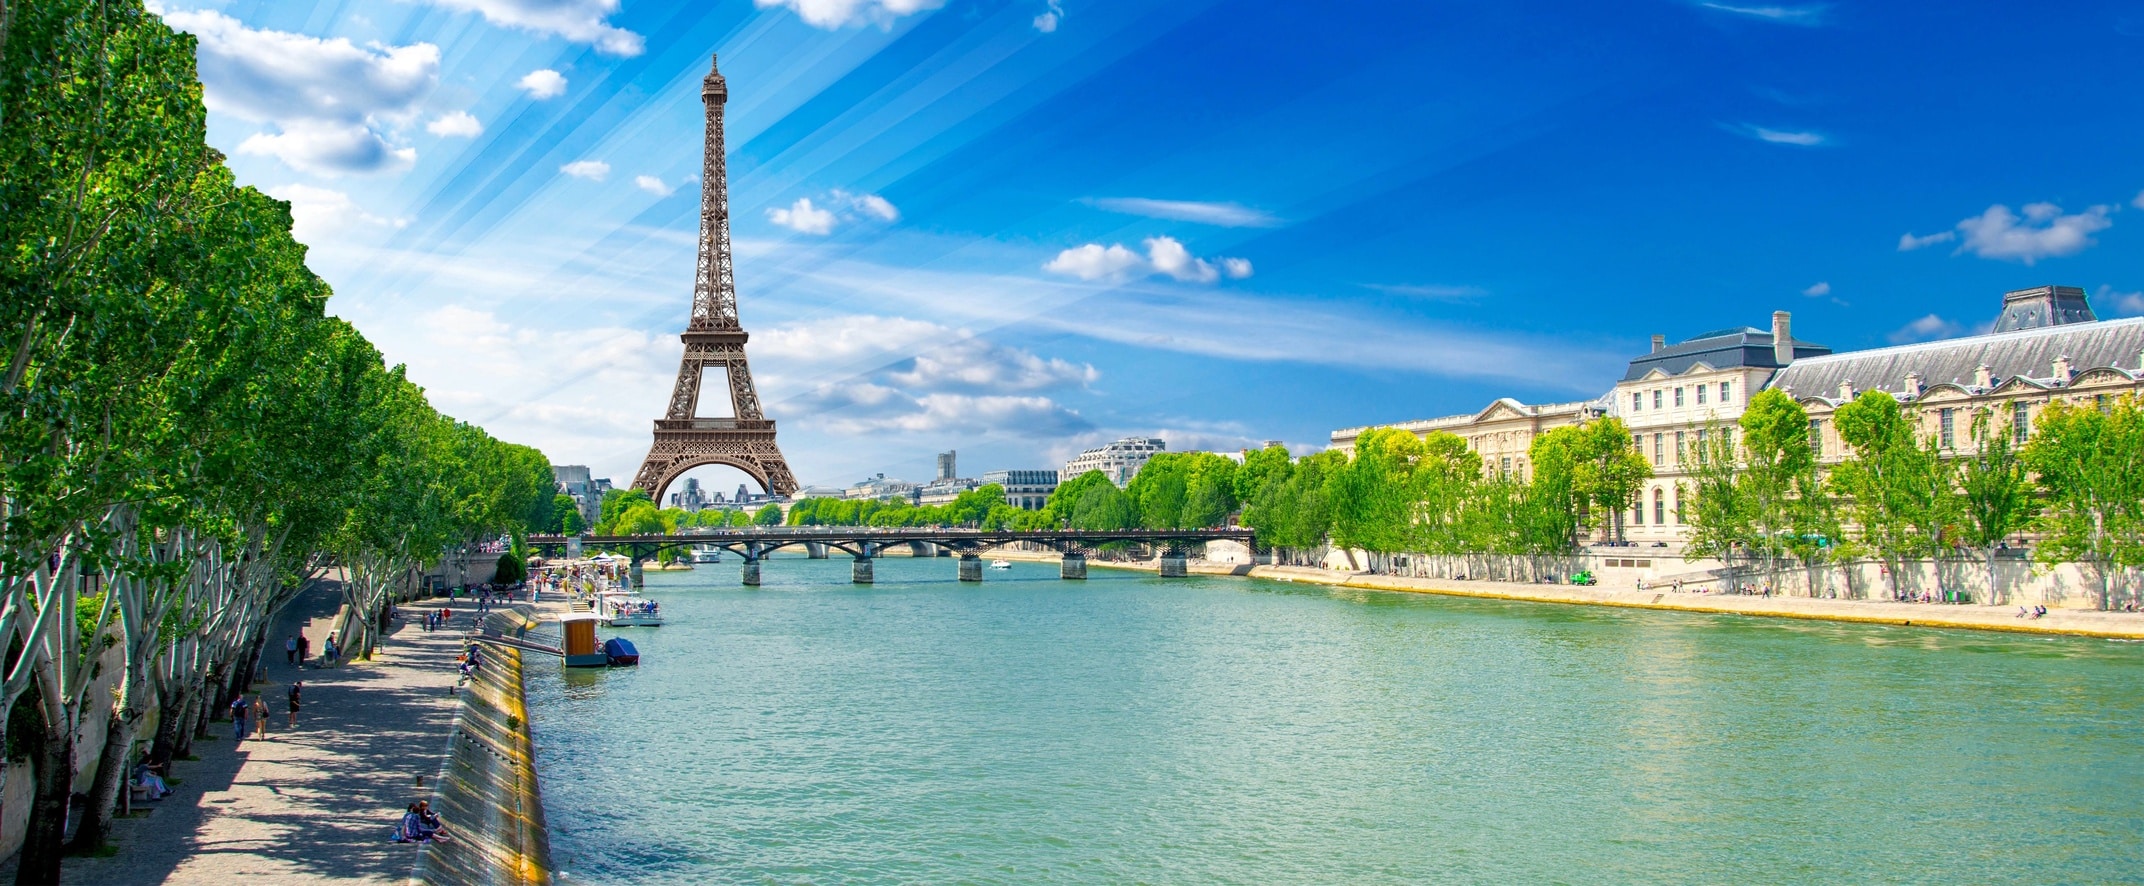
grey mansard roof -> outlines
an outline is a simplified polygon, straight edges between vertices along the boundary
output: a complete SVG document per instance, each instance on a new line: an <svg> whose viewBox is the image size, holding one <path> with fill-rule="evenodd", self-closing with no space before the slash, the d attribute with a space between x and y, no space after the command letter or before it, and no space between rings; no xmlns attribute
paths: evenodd
<svg viewBox="0 0 2144 886"><path fill-rule="evenodd" d="M1836 400L1842 383L1851 381L1856 391L1878 389L1897 393L1905 391L1907 374L1918 373L1924 388L1947 383L1974 390L1978 367L1989 367L1994 387L2016 377L2048 386L2050 382L2067 383L2068 379L2054 379L2054 363L2058 357L2067 357L2072 375L2097 368L2117 368L2134 375L2144 374L2144 317L2121 320L2078 323L1800 359L1774 376L1768 387L1785 389L1797 398L1818 397Z"/></svg>
<svg viewBox="0 0 2144 886"><path fill-rule="evenodd" d="M1708 332L1634 359L1630 362L1623 381L1635 381L1657 369L1670 376L1683 375L1700 363L1715 369L1742 367L1778 368L1780 364L1774 358L1773 333L1749 327L1743 327ZM1796 340L1792 342L1796 359L1831 354L1831 348L1818 344Z"/></svg>

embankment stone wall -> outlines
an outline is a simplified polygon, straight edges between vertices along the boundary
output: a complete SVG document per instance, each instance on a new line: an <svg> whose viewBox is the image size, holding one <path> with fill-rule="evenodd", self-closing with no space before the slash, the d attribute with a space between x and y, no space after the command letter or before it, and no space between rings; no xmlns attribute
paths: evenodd
<svg viewBox="0 0 2144 886"><path fill-rule="evenodd" d="M461 688L462 700L443 771L431 802L444 819L454 840L429 847L416 872L419 882L457 886L512 886L551 883L549 846L536 775L523 684L523 661L519 650L485 645L481 651L482 665L472 681ZM525 605L494 613L489 618L510 630L531 616Z"/></svg>

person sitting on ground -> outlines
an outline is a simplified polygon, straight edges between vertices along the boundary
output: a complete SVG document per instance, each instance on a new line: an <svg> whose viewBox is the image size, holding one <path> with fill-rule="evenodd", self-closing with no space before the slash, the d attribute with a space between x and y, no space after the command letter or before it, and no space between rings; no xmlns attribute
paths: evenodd
<svg viewBox="0 0 2144 886"><path fill-rule="evenodd" d="M2021 605L2019 611L2015 617L2020 618L2026 618L2031 614L2030 610Z"/></svg>
<svg viewBox="0 0 2144 886"><path fill-rule="evenodd" d="M430 808L428 800L419 800L415 806L416 812L422 824L436 837L443 838L445 826L441 817Z"/></svg>
<svg viewBox="0 0 2144 886"><path fill-rule="evenodd" d="M427 828L418 812L417 803L410 803L396 830L394 838L394 842L427 842L435 839L435 834Z"/></svg>
<svg viewBox="0 0 2144 886"><path fill-rule="evenodd" d="M2039 605L2035 607L2035 618L2044 617L2048 611L2044 605Z"/></svg>
<svg viewBox="0 0 2144 886"><path fill-rule="evenodd" d="M148 792L147 799L152 801L159 800L174 793L158 772L164 766L144 760L135 768L132 784L146 788Z"/></svg>

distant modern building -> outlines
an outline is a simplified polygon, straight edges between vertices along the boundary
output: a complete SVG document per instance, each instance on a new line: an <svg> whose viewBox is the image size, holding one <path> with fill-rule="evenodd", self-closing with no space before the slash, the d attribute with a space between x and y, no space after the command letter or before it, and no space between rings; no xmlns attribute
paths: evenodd
<svg viewBox="0 0 2144 886"><path fill-rule="evenodd" d="M1092 470L1100 470L1120 487L1126 486L1144 464L1155 454L1166 450L1166 442L1159 438L1127 437L1102 446L1086 450L1068 462L1058 476L1068 481Z"/></svg>
<svg viewBox="0 0 2144 886"><path fill-rule="evenodd" d="M1627 537L1643 543L1680 541L1688 534L1681 507L1699 451L1719 433L1732 433L1754 392L1775 388L1795 398L1810 415L1810 437L1820 463L1835 464L1848 455L1831 418L1836 409L1866 390L1882 391L1908 407L1927 435L1946 451L1963 454L1978 450L1971 431L1979 416L2022 443L2039 411L2055 400L2101 404L2123 394L2144 394L2144 317L2100 322L2080 287L2043 286L2005 293L2001 314L1989 333L1938 341L1843 353L1793 338L1788 312L1775 312L1770 332L1744 326L1704 333L1672 345L1655 335L1649 352L1630 361L1624 378L1600 399L1536 407L1503 398L1479 412L1389 425L1423 435L1439 431L1458 435L1483 456L1485 471L1512 471L1528 477L1527 452L1534 435L1608 414L1621 418L1655 473L1624 520ZM1350 450L1366 426L1333 431L1333 446Z"/></svg>
<svg viewBox="0 0 2144 886"><path fill-rule="evenodd" d="M956 462L957 456L957 450L950 450L936 455L936 481L948 481L958 478Z"/></svg>
<svg viewBox="0 0 2144 886"><path fill-rule="evenodd" d="M1048 497L1058 484L1058 471L1043 469L1028 470L1016 469L985 472L980 479L983 485L997 484L1004 488L1007 502L1014 507L1027 510L1038 510L1046 505Z"/></svg>

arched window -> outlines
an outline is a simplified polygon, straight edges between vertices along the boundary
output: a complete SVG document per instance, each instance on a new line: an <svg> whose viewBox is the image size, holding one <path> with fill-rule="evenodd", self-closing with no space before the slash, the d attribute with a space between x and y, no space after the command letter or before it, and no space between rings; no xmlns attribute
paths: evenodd
<svg viewBox="0 0 2144 886"><path fill-rule="evenodd" d="M1656 488L1653 495L1654 521L1655 525L1664 525L1666 521L1666 506L1665 493L1663 489Z"/></svg>

